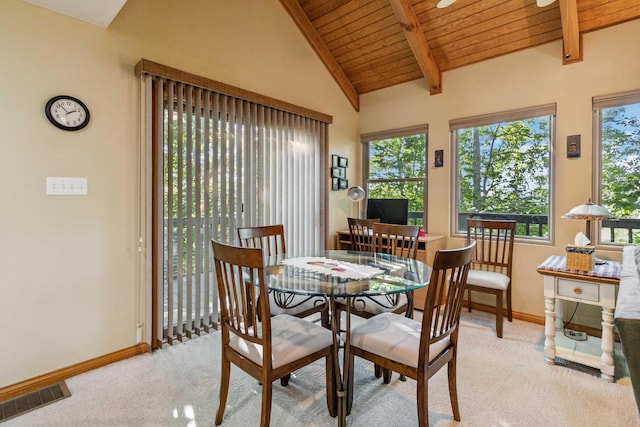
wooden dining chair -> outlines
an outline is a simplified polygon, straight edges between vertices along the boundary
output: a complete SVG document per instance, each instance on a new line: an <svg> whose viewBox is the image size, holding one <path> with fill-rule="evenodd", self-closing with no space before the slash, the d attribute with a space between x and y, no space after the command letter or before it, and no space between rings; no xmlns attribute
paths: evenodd
<svg viewBox="0 0 640 427"><path fill-rule="evenodd" d="M495 308L496 316L496 335L501 339L503 335L504 301L506 296L506 310L508 321L512 322L512 263L516 221L507 220L503 221L479 219L467 219L467 235L466 240L467 244L473 241L477 242L473 261L467 282L468 288L467 304L470 313L472 306L471 292L480 292L494 295L496 300Z"/></svg>
<svg viewBox="0 0 640 427"><path fill-rule="evenodd" d="M347 217L352 249L351 250L365 252L374 252L373 224L381 222L379 218L373 219L364 219Z"/></svg>
<svg viewBox="0 0 640 427"><path fill-rule="evenodd" d="M418 426L428 427L428 380L441 368L447 364L449 393L454 420L460 421L457 393L456 365L460 314L470 264L475 246L474 242L462 249L441 250L436 252L431 276L427 291L422 321L417 321L398 314L389 312L370 318L360 325L352 329L347 384L347 409L351 410L354 393L353 385L354 381L353 368L355 356L363 358L381 366L386 370L392 370L417 381L417 400Z"/></svg>
<svg viewBox="0 0 640 427"><path fill-rule="evenodd" d="M212 246L220 303L222 352L221 365L220 399L215 424L220 425L223 419L229 387L231 362L256 379L262 384L262 405L260 425L264 427L269 426L272 397L272 382L323 357L326 357L326 372L327 404L330 415L335 416L337 412L337 398L335 394L335 377L333 353L333 337L330 330L309 321L285 314L271 316L267 293L264 255L262 249L238 247L212 241ZM264 315L258 319L258 304ZM246 286L247 282L257 285Z"/></svg>
<svg viewBox="0 0 640 427"><path fill-rule="evenodd" d="M240 246L264 249L268 264L279 264L286 256L286 249L284 229L283 224L248 227L241 227L237 229ZM297 295L280 292L270 292L269 298L271 315L284 314L288 314L302 318L318 313L321 315L321 323L325 328L330 328L328 305L325 300L315 297L310 297L302 295Z"/></svg>
<svg viewBox="0 0 640 427"><path fill-rule="evenodd" d="M417 242L419 234L419 226L389 224L376 222L371 225L372 229L371 236L372 245L370 246L371 252L382 253L417 259ZM414 294L412 290L408 292L361 297L356 299L351 314L367 319L384 312L403 313L408 317L412 317L414 305L413 300ZM383 372L380 366L375 365L375 376L379 378L384 375L383 381L389 384L391 377L390 371ZM337 299L335 306L341 312L346 310L344 299Z"/></svg>
<svg viewBox="0 0 640 427"><path fill-rule="evenodd" d="M419 226L388 224L376 222L372 226L371 240L374 242L371 248L371 252L388 254L398 256L415 259L417 258L417 244L419 233ZM413 313L413 292L373 296L363 298L356 310L352 310L351 313L361 317L368 318L381 313L389 311L397 313L405 313L406 317L411 317ZM339 305L339 310L344 307Z"/></svg>

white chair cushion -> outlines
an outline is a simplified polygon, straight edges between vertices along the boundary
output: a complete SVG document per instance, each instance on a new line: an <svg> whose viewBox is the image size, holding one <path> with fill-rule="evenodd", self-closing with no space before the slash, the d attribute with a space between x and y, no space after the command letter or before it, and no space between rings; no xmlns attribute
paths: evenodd
<svg viewBox="0 0 640 427"><path fill-rule="evenodd" d="M467 281L468 285L480 286L482 287L500 290L506 290L510 282L510 278L506 275L501 273L481 270L469 270Z"/></svg>
<svg viewBox="0 0 640 427"><path fill-rule="evenodd" d="M292 294L286 294L287 302L287 306L296 306L291 308L281 308L275 301L275 296L270 294L270 310L272 315L289 314L294 316L305 311L313 308L317 305L316 302L320 298L313 298L309 299L309 296ZM283 296L279 296L276 298L280 298ZM321 304L325 302L321 300ZM306 299L310 300L303 302Z"/></svg>
<svg viewBox="0 0 640 427"><path fill-rule="evenodd" d="M314 323L286 314L271 317L272 339L272 367L276 368L309 355L333 344L333 340L331 331ZM257 364L262 365L263 346L246 340L230 333L230 347L242 354ZM259 329L261 332L261 325L257 325Z"/></svg>
<svg viewBox="0 0 640 427"><path fill-rule="evenodd" d="M421 327L421 322L393 313L383 313L367 320L360 325L352 329L351 336L352 345L377 355L417 368ZM435 343L430 346L429 357L430 361L440 354L450 343L449 336Z"/></svg>

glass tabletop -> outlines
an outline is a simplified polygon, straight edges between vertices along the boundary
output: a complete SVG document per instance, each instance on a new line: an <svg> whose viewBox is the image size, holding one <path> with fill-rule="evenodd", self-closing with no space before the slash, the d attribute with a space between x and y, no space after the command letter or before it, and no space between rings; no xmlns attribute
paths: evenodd
<svg viewBox="0 0 640 427"><path fill-rule="evenodd" d="M340 297L388 294L411 291L428 285L431 274L431 267L417 260L384 254L338 250L328 250L302 257L288 258L266 268L267 278L267 285L270 290L287 292L295 294L335 297Z"/></svg>

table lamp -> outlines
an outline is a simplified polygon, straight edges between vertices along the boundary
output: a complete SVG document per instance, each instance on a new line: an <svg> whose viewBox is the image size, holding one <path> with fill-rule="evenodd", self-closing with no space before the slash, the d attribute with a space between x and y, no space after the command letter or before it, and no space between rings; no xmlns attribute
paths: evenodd
<svg viewBox="0 0 640 427"><path fill-rule="evenodd" d="M604 207L594 204L589 197L587 203L575 207L561 217L563 218L578 219L582 219L586 220L586 235L589 240L591 240L590 230L591 232L590 224L592 220L600 220L611 217L611 214Z"/></svg>

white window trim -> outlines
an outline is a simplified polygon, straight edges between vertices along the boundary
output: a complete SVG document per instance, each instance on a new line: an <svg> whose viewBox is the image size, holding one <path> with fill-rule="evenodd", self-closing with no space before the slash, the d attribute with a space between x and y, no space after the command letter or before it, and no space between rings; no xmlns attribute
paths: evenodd
<svg viewBox="0 0 640 427"><path fill-rule="evenodd" d="M592 185L593 193L591 196L592 201L598 205L602 205L601 191L602 143L602 135L601 131L602 123L602 109L640 103L640 89L606 95L596 96L592 97L592 107L593 111L592 115L593 153ZM600 238L601 232L601 222L597 221L592 221L591 228L592 244L600 249L618 251L622 251L622 247L629 243L623 244L603 243Z"/></svg>
<svg viewBox="0 0 640 427"><path fill-rule="evenodd" d="M549 177L549 203L548 226L549 234L547 238L516 236L515 240L522 243L531 243L549 245L555 245L554 219L555 215L555 167L556 121L557 103L551 103L537 106L463 118L453 119L449 121L452 157L450 184L452 193L450 210L451 214L450 223L450 237L462 238L466 237L466 233L459 231L458 216L459 197L458 184L458 144L456 131L460 129L526 119L543 116L551 116L550 126Z"/></svg>

